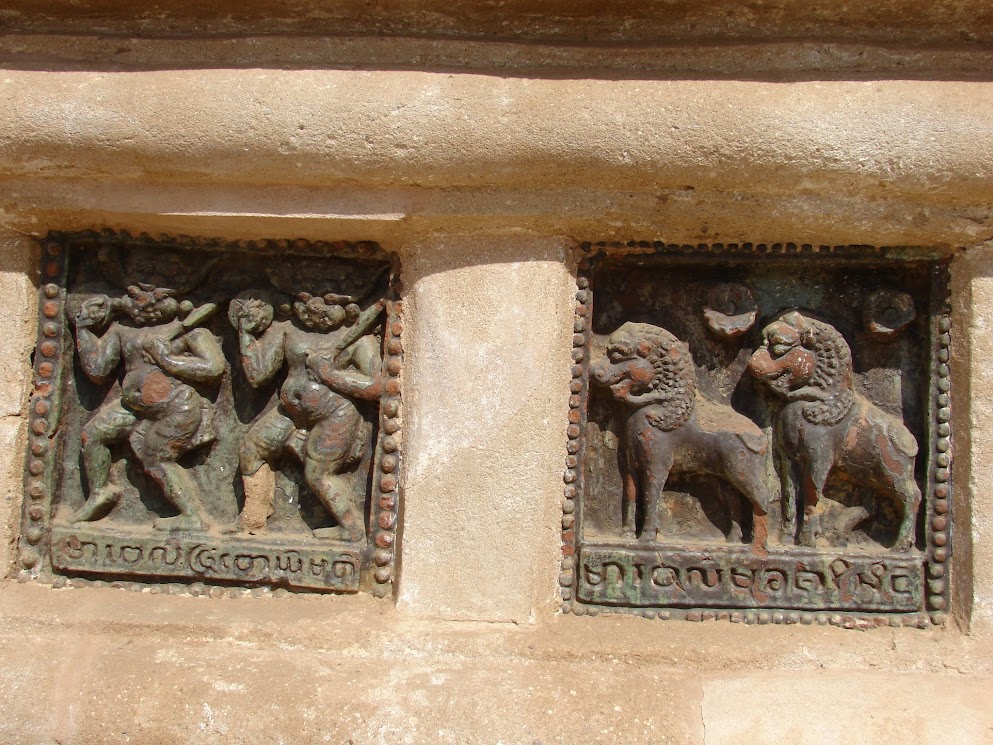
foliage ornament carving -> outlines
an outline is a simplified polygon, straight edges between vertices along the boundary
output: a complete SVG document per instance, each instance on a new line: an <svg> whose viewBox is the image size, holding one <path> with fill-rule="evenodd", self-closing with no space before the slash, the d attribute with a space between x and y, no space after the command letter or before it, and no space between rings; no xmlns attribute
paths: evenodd
<svg viewBox="0 0 993 745"><path fill-rule="evenodd" d="M342 244L276 241L231 242L105 233L51 234L44 242L42 291L20 563L27 574L64 582L64 577L264 587L387 594L392 585L399 500L400 305L394 294L398 262L373 243Z"/></svg>
<svg viewBox="0 0 993 745"><path fill-rule="evenodd" d="M951 533L949 345L951 328L947 258L926 251L784 245L679 246L645 243L585 245L577 279L560 584L566 612L631 612L647 617L775 623L831 623L851 627L884 624L917 626L943 622L947 608Z"/></svg>

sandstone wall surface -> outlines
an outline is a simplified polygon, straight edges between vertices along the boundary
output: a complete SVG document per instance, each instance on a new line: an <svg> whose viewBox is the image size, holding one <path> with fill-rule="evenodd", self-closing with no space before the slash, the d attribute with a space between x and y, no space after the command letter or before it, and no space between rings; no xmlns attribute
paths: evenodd
<svg viewBox="0 0 993 745"><path fill-rule="evenodd" d="M818 4L807 14L783 0L760 12L740 3L703 4L732 13L722 25L687 3L661 24L655 2L637 10L564 3L528 24L522 6L501 31L488 4L458 3L446 14L414 1L389 16L378 9L327 38L352 5L325 12L312 3L244 4L201 40L207 16L190 4L175 23L141 2L124 15L104 3L14 4L2 16L11 33L0 41L0 561L7 577L0 586L0 740L12 742L353 742L612 742L993 743L993 716L984 696L993 680L993 444L989 422L993 252L993 87L983 3ZM952 614L944 628L855 631L816 625L784 626L650 621L633 617L557 615L556 595L575 268L581 241L659 239L676 243L779 242L919 246L952 255L955 542ZM273 237L378 241L401 257L404 307L404 506L397 597L389 600L179 587L40 585L22 581L16 561L27 400L38 285L35 237L93 227L242 239ZM409 37L392 39L389 30L407 13Z"/></svg>

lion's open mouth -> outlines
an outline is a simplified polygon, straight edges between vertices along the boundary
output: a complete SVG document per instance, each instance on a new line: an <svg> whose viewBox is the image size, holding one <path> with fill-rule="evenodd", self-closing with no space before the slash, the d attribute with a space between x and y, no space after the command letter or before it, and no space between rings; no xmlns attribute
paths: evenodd
<svg viewBox="0 0 993 745"><path fill-rule="evenodd" d="M775 365L770 354L766 350L760 349L752 357L749 361L748 366L752 374L768 382L774 381L781 377L788 372L789 367L784 365Z"/></svg>

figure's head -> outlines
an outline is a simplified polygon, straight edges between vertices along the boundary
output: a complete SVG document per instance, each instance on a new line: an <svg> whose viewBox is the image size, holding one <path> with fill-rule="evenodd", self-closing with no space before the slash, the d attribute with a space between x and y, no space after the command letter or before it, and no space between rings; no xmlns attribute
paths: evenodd
<svg viewBox="0 0 993 745"><path fill-rule="evenodd" d="M780 395L789 397L805 388L831 390L846 384L851 375L851 351L841 335L832 325L805 316L797 311L789 311L763 329L763 344L752 354L748 364L749 372Z"/></svg>
<svg viewBox="0 0 993 745"><path fill-rule="evenodd" d="M643 332L648 325L629 322L623 325L609 337L605 351L605 355L592 366L590 372L594 381L601 386L609 387L615 396L623 400L630 393L638 394L651 390L656 373L655 367L649 359L653 346L648 336Z"/></svg>
<svg viewBox="0 0 993 745"><path fill-rule="evenodd" d="M177 317L179 310L179 302L172 296L173 290L158 288L145 284L140 284L127 287L127 296L121 300L121 307L133 321L139 325L155 325L167 323Z"/></svg>
<svg viewBox="0 0 993 745"><path fill-rule="evenodd" d="M347 298L330 293L323 296L300 292L293 304L293 311L302 324L307 328L320 332L328 332L337 329L347 322L352 324L359 314L359 307L353 303L347 302Z"/></svg>
<svg viewBox="0 0 993 745"><path fill-rule="evenodd" d="M688 346L665 329L651 324L627 322L611 335L607 343L605 354L590 370L594 382L601 386L608 387L615 399L624 404L638 408L655 405L656 409L649 417L649 421L660 429L669 430L682 424L693 412L695 391L695 372Z"/></svg>

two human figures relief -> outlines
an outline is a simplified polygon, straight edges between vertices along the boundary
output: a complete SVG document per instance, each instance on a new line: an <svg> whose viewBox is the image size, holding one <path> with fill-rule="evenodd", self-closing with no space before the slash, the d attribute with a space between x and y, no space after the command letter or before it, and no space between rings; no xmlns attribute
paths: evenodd
<svg viewBox="0 0 993 745"><path fill-rule="evenodd" d="M97 262L84 263L65 312L74 336L78 372L72 383L85 410L98 401L94 413L76 412L82 480L63 495L63 523L78 528L141 529L142 523L165 535L177 531L218 536L264 536L273 528L278 539L309 534L313 539L365 546L367 511L383 377L384 320L387 314L390 264L379 254L374 261L336 257L251 257L234 266L222 257L104 246ZM124 289L122 293L89 290L108 281Z"/></svg>
<svg viewBox="0 0 993 745"><path fill-rule="evenodd" d="M687 336L707 358L695 361L690 343L655 323L624 320L610 332L608 324L589 370L595 438L589 446L587 498L593 505L588 522L589 534L609 535L608 509L599 493L611 480L596 463L613 468L608 450L616 449L617 478L610 492L621 497L619 536L650 544L691 545L713 541L731 546L748 543L760 555L773 545L835 550L861 547L904 552L914 547L922 495L917 480L918 440L900 418L873 402L865 393L901 386L900 371L860 378L855 373L850 345L836 326L805 309L758 309L752 287L722 282L705 293L699 323L682 322ZM864 318L863 338L875 344L875 357L915 316L910 295L890 292L903 316L899 329L873 310ZM638 316L627 285L627 296L607 296L611 318ZM766 325L747 336L764 310ZM877 292L865 304L881 303ZM743 401L748 415L735 409Z"/></svg>

